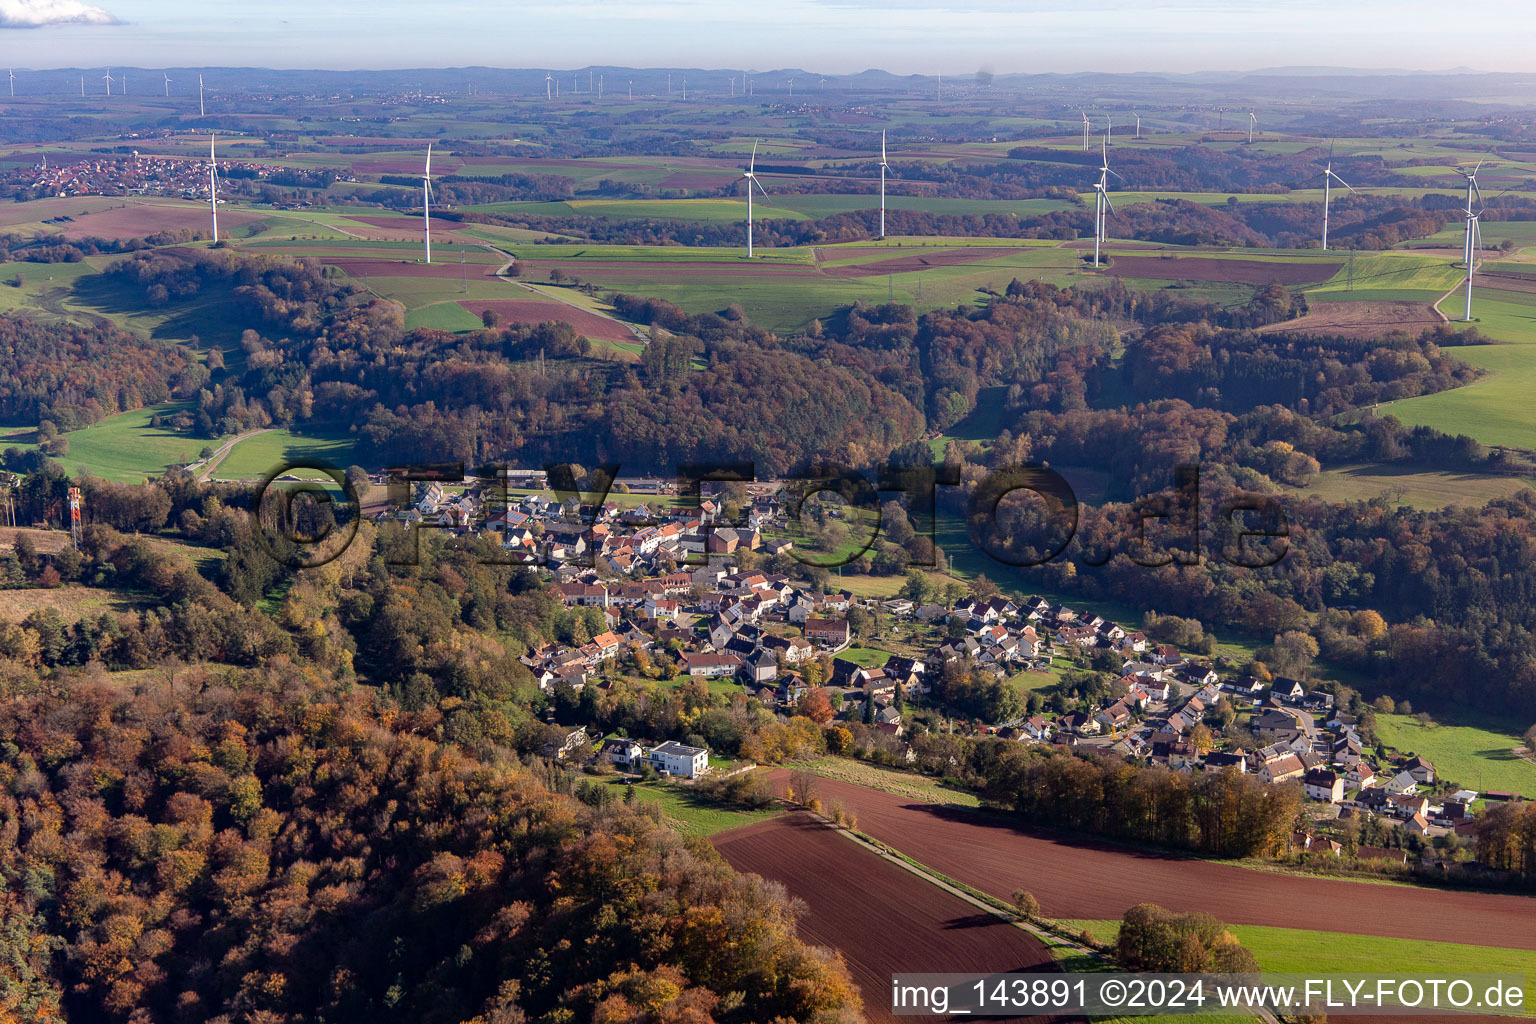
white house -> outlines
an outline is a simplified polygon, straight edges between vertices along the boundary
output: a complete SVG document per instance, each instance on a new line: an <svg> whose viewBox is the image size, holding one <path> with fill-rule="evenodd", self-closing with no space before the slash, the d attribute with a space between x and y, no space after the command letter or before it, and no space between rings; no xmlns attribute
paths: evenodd
<svg viewBox="0 0 1536 1024"><path fill-rule="evenodd" d="M687 778L692 778L702 774L708 770L708 750L690 746L673 741L668 741L652 749L647 758L656 769L671 775Z"/></svg>

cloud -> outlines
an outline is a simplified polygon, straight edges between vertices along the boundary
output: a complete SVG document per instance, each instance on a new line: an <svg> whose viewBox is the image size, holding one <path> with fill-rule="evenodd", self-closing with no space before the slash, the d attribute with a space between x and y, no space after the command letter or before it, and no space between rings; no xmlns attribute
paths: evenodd
<svg viewBox="0 0 1536 1024"><path fill-rule="evenodd" d="M65 24L110 25L119 24L118 19L103 9L75 0L0 0L0 28L23 29Z"/></svg>

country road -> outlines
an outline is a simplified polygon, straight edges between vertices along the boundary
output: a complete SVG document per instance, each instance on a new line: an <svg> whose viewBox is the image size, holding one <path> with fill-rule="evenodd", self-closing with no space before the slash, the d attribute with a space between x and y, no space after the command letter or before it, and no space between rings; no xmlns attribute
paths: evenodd
<svg viewBox="0 0 1536 1024"><path fill-rule="evenodd" d="M265 432L269 432L272 428L263 428L241 434L224 443L207 458L191 464L187 466L188 471L193 473L195 478L200 481L206 481L221 462L238 443Z"/></svg>

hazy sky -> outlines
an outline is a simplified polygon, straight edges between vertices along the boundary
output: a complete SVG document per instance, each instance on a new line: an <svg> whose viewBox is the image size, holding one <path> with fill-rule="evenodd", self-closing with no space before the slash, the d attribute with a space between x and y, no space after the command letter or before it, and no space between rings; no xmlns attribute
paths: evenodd
<svg viewBox="0 0 1536 1024"><path fill-rule="evenodd" d="M475 65L560 68L594 65L802 68L836 74L878 67L897 73L1027 72L1224 70L1296 65L1528 71L1536 30L1536 7L1502 6L1497 31L1437 0L1192 0L1160 5L1120 0L544 0L411 0L255 0L0 0L0 41L10 62L30 67L247 65L337 69Z"/></svg>

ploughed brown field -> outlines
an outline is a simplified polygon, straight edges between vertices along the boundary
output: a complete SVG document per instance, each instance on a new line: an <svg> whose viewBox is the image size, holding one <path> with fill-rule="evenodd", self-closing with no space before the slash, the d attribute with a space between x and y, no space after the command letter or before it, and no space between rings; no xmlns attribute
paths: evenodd
<svg viewBox="0 0 1536 1024"><path fill-rule="evenodd" d="M943 874L1006 900L1020 887L1035 894L1045 916L1074 919L1119 919L1132 904L1149 901L1177 911L1206 911L1229 923L1328 931L1536 950L1536 899L1520 896L1378 884L1253 870L1028 829L1002 816L925 803L831 779L817 780L822 801L840 800L858 818L858 829ZM789 772L781 769L769 776L778 788L785 784Z"/></svg>
<svg viewBox="0 0 1536 1024"><path fill-rule="evenodd" d="M1431 303L1403 301L1314 302L1308 315L1259 328L1259 333L1292 332L1325 334L1349 337L1374 337L1395 330L1404 330L1413 335L1445 322L1445 318L1439 314Z"/></svg>
<svg viewBox="0 0 1536 1024"><path fill-rule="evenodd" d="M1239 283L1262 286L1274 282L1289 286L1317 283L1328 280L1343 266L1342 262L1311 260L1300 262L1272 262L1236 259L1209 259L1193 257L1115 255L1108 272L1117 276L1152 279Z"/></svg>
<svg viewBox="0 0 1536 1024"><path fill-rule="evenodd" d="M354 233L368 238L377 235L390 237L399 232L419 237L422 225L420 214L396 216L349 216L347 228ZM447 236L470 226L456 220L433 217L430 222L434 239ZM463 240L484 245L482 240L469 236Z"/></svg>
<svg viewBox="0 0 1536 1024"><path fill-rule="evenodd" d="M523 259L519 261L525 275L547 274L551 269L559 269L564 273L584 279L631 276L649 279L692 279L728 277L734 279L757 276L792 276L815 277L819 271L807 265L747 262L744 255L737 261L665 261L574 259L562 260Z"/></svg>
<svg viewBox="0 0 1536 1024"><path fill-rule="evenodd" d="M62 232L65 238L75 239L91 237L112 239L139 238L162 231L185 229L206 231L211 229L211 216L208 208L182 205L157 205L145 203L134 203L125 207L76 216L71 223L64 225ZM220 209L220 237L228 230L262 219L259 215Z"/></svg>
<svg viewBox="0 0 1536 1024"><path fill-rule="evenodd" d="M1015 254L1026 251L1018 247L957 246L933 249L933 251L912 253L901 257L856 265L824 268L822 272L827 276L857 278L919 271L939 267L962 265Z"/></svg>
<svg viewBox="0 0 1536 1024"><path fill-rule="evenodd" d="M466 275L466 267L450 255L444 253L443 260L429 265L408 257L398 256L392 259L369 258L325 257L323 262L337 267L354 277L364 278L371 277L436 278L459 280ZM496 265L483 263L467 263L467 275L470 279L495 277Z"/></svg>
<svg viewBox="0 0 1536 1024"><path fill-rule="evenodd" d="M978 909L838 834L809 816L797 812L716 835L712 843L733 867L780 883L807 905L796 926L802 940L841 951L864 999L864 1018L870 1022L932 1020L938 1017L896 1017L891 1011L891 974L899 972L1044 972L1057 970L1049 952L1034 936Z"/></svg>
<svg viewBox="0 0 1536 1024"><path fill-rule="evenodd" d="M464 300L457 302L461 307L477 316L487 309L497 311L505 323L541 323L551 321L561 321L569 323L582 335L595 340L634 343L637 337L622 324L592 312L553 300L530 299L526 300Z"/></svg>

